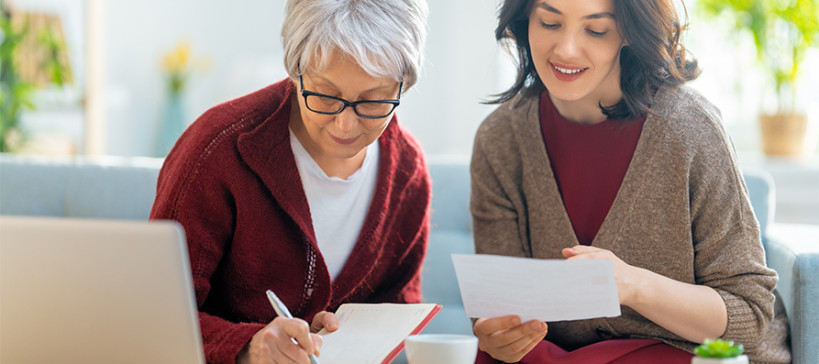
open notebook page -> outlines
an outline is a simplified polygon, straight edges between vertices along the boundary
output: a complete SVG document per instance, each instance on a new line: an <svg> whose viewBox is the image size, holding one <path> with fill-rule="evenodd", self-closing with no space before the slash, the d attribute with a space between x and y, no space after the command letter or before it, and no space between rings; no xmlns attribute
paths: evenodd
<svg viewBox="0 0 819 364"><path fill-rule="evenodd" d="M322 336L324 343L321 349L320 362L323 364L388 363L398 355L403 348L403 341L407 336L419 333L440 310L442 306L435 304L354 304L348 303L340 306L336 313L340 323L339 329L331 334L324 330L318 333Z"/></svg>

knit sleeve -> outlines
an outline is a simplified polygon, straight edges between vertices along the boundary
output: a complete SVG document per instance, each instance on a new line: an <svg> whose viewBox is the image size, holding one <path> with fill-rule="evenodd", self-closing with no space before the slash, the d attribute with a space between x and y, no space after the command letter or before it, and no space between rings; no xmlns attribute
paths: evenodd
<svg viewBox="0 0 819 364"><path fill-rule="evenodd" d="M766 326L773 316L774 297L772 292L777 281L776 272L766 267L764 251L760 239L759 227L750 204L746 187L735 158L730 140L718 122L705 125L707 129L698 136L696 152L692 159L689 172L691 221L695 253L695 278L697 283L709 286L716 290L724 300L728 315L728 323L723 338L744 344L749 353L754 352L763 336Z"/></svg>
<svg viewBox="0 0 819 364"><path fill-rule="evenodd" d="M202 141L194 128L184 135L167 158L159 175L156 198L150 215L150 219L168 219L178 221L184 228L188 244L190 263L199 315L200 327L206 359L210 363L233 363L237 354L264 325L260 324L237 324L201 311L211 291L211 278L223 257L226 248L233 236L234 207L230 191L220 178L219 168L213 165L216 153L212 153L212 143L203 148L199 145ZM214 116L212 112L202 117Z"/></svg>
<svg viewBox="0 0 819 364"><path fill-rule="evenodd" d="M470 209L473 221L473 232L476 254L490 254L519 257L528 256L524 250L524 237L520 230L518 211L522 207L516 205L520 198L515 199L512 197L523 192L510 176L520 175L520 159L504 159L503 156L516 155L516 153L498 152L498 148L506 148L515 144L499 139L509 134L496 129L499 120L491 116L480 126L475 139L470 167L471 181Z"/></svg>

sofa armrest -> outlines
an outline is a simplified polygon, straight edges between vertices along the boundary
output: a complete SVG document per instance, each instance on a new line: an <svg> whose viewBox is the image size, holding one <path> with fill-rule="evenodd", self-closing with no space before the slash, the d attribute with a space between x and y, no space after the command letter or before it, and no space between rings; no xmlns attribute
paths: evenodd
<svg viewBox="0 0 819 364"><path fill-rule="evenodd" d="M770 226L766 237L766 256L768 266L776 271L779 276L777 288L785 306L790 325L791 341L794 364L809 363L819 357L819 337L814 333L819 324L819 225L808 225L775 223Z"/></svg>

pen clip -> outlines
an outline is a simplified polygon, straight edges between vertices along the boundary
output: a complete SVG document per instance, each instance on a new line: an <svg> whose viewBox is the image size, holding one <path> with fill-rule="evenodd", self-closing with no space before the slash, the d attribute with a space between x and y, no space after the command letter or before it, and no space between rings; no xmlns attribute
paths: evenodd
<svg viewBox="0 0 819 364"><path fill-rule="evenodd" d="M286 318L292 318L291 314L287 308L283 303L275 294L272 290L267 290L266 293L269 300L274 309L279 316Z"/></svg>

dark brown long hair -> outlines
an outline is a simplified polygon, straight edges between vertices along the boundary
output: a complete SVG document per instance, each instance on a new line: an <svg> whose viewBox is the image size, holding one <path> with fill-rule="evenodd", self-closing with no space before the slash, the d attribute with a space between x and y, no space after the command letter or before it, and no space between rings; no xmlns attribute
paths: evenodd
<svg viewBox="0 0 819 364"><path fill-rule="evenodd" d="M648 113L654 91L661 86L678 85L696 78L700 72L695 58L689 56L679 38L687 25L682 24L671 0L614 0L615 18L623 38L628 44L622 48L620 55L621 70L620 85L623 95L622 101L610 107L599 106L608 118L628 120L642 117ZM528 36L529 15L533 8L535 0L504 0L500 8L495 36L498 41L513 49L517 55L517 79L512 87L496 95L488 103L500 103L510 100L520 93L525 97L537 97L545 88L537 73L531 55Z"/></svg>

